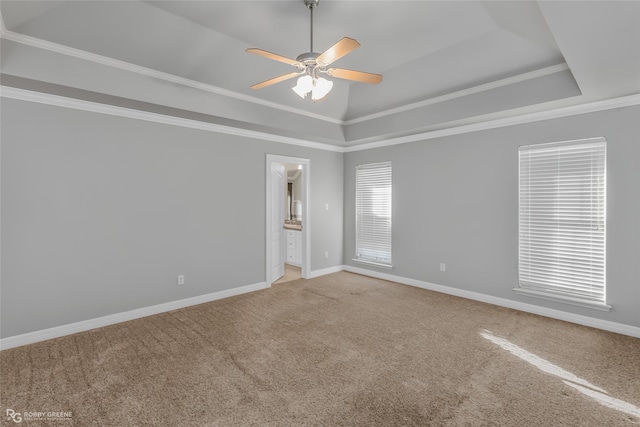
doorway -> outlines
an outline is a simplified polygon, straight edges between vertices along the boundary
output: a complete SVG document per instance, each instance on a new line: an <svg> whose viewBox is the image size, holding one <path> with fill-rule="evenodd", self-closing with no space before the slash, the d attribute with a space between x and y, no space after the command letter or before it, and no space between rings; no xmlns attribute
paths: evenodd
<svg viewBox="0 0 640 427"><path fill-rule="evenodd" d="M290 264L285 261L284 268L284 274L279 279L275 280L272 284L279 284L288 282L296 280L302 278L301 271L301 267L296 266L292 264Z"/></svg>
<svg viewBox="0 0 640 427"><path fill-rule="evenodd" d="M267 154L266 163L266 269L265 274L267 287L276 282L280 283L297 274L303 278L308 279L310 274L310 217L309 213L310 163L309 159Z"/></svg>

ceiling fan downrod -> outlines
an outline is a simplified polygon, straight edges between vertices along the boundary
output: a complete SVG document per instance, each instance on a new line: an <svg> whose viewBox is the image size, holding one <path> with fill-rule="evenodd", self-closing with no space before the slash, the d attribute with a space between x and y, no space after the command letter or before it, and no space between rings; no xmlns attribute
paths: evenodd
<svg viewBox="0 0 640 427"><path fill-rule="evenodd" d="M310 52L313 52L313 11L317 6L319 2L319 0L304 0L304 4L309 8L310 12Z"/></svg>
<svg viewBox="0 0 640 427"><path fill-rule="evenodd" d="M300 64L299 71L303 74L311 75L312 77L317 78L318 66L316 59L319 55L319 54L313 51L313 12L320 0L303 0L305 5L307 6L310 12L310 51L298 55L296 59Z"/></svg>

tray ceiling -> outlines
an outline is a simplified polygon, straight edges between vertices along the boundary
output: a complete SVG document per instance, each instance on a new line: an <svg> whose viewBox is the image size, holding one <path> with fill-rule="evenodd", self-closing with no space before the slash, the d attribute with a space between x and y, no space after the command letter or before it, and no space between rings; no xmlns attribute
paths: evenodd
<svg viewBox="0 0 640 427"><path fill-rule="evenodd" d="M4 23L2 31L2 84L92 99L101 94L105 103L128 103L142 109L167 108L209 117L211 121L329 144L344 146L511 115L640 93L640 2L630 1L583 2L545 1L321 1L314 14L314 50L323 51L345 35L358 40L362 46L334 64L339 67L384 74L384 81L376 86L334 79L334 88L325 100L316 103L300 99L291 89L294 79L255 91L249 85L293 70L291 66L244 53L251 46L292 57L309 50L309 13L301 0L267 1L2 1L0 9Z"/></svg>

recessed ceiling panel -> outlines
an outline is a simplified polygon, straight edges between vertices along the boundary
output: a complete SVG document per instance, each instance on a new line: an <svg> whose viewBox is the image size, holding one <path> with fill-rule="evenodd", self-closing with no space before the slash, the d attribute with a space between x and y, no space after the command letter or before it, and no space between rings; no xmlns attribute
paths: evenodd
<svg viewBox="0 0 640 427"><path fill-rule="evenodd" d="M315 120L331 129L326 138L340 138L337 126L350 136L349 126L378 117L392 117L408 131L421 128L421 107L456 98L458 91L474 92L474 103L463 104L465 118L479 116L494 108L496 114L511 105L532 106L544 99L551 106L550 90L567 99L576 93L576 81L583 101L637 93L640 87L640 8L638 1L389 1L321 0L314 12L314 51L320 53L344 37L356 39L361 46L334 63L335 67L383 74L383 82L373 85L332 78L335 86L325 100L315 103L297 96L292 90L295 78L253 91L249 86L296 70L289 65L244 52L252 46L293 58L310 50L310 14L302 0L222 1L1 1L0 8L6 29L3 33L2 72L17 76L117 96L126 94L139 101L168 105L179 100L180 109L220 115L243 123L257 118L259 123L292 121L286 131L312 129L307 120ZM552 72L564 72L562 80L553 80L555 85L567 85L561 90L555 86L539 87L545 97L535 96L534 91L510 91L508 85L523 81L521 75L534 72L535 78L546 75L544 69L555 65ZM509 93L519 94L517 102L497 102L488 95L485 103L478 84L504 88L497 93L509 99ZM539 84L552 80L541 78ZM313 139L321 136L314 130Z"/></svg>

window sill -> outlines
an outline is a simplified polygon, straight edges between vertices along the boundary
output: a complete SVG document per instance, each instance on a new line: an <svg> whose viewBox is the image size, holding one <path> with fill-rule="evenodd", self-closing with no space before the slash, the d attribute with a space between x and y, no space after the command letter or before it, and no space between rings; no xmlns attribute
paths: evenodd
<svg viewBox="0 0 640 427"><path fill-rule="evenodd" d="M352 259L352 261L359 263L368 265L380 268L391 270L393 269L393 265L389 264L381 263L373 261L361 259Z"/></svg>
<svg viewBox="0 0 640 427"><path fill-rule="evenodd" d="M574 298L545 293L544 292L520 288L515 288L512 290L521 295L563 303L569 304L582 307L594 309L602 311L610 311L613 307L605 303L601 303L582 300Z"/></svg>

